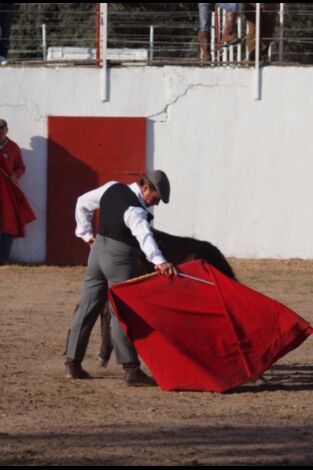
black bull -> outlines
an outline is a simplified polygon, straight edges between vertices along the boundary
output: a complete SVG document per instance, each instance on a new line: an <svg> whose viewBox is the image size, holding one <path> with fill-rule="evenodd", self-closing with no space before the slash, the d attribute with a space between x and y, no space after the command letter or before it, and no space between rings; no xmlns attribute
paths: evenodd
<svg viewBox="0 0 313 470"><path fill-rule="evenodd" d="M166 259L175 265L196 259L202 259L215 267L232 279L236 279L234 272L228 262L218 248L208 242L190 238L176 236L153 229L155 239L161 251ZM110 314L107 303L101 313L101 347L99 355L99 362L102 367L106 367L111 355L113 348L110 327ZM154 266L143 257L140 260L140 265L139 274L146 274L154 271Z"/></svg>

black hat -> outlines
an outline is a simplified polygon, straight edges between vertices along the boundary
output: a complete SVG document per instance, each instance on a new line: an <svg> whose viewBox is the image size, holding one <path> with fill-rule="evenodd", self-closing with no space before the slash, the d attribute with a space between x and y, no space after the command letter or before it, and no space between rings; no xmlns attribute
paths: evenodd
<svg viewBox="0 0 313 470"><path fill-rule="evenodd" d="M148 179L157 190L159 192L161 199L164 203L168 203L169 202L170 192L170 184L167 175L161 170L155 170L150 172L146 175Z"/></svg>

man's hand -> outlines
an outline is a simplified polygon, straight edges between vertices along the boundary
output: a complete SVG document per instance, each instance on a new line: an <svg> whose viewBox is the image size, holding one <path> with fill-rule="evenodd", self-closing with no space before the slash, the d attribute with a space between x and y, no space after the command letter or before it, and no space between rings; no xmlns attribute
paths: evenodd
<svg viewBox="0 0 313 470"><path fill-rule="evenodd" d="M96 240L96 239L93 235L90 240L89 239L88 244L90 248L91 249L93 245Z"/></svg>
<svg viewBox="0 0 313 470"><path fill-rule="evenodd" d="M163 275L170 276L176 276L177 274L177 272L173 264L168 262L155 266L155 270L159 272Z"/></svg>

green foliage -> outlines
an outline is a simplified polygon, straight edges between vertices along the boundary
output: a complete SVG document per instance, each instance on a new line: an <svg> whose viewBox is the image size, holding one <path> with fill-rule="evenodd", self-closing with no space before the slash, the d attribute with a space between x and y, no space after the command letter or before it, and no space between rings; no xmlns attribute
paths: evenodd
<svg viewBox="0 0 313 470"><path fill-rule="evenodd" d="M48 46L72 46L95 47L96 41L96 3L26 3L22 4L18 4L11 35L11 39L10 58L15 60L26 59L33 59L42 58L42 25L46 24Z"/></svg>
<svg viewBox="0 0 313 470"><path fill-rule="evenodd" d="M285 3L285 19L284 36L285 40L284 43L285 61L290 62L294 62L304 64L313 64L313 3Z"/></svg>

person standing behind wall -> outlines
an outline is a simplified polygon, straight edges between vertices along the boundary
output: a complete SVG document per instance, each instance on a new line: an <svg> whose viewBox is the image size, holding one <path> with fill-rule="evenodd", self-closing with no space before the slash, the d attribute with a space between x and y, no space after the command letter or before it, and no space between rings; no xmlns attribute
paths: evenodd
<svg viewBox="0 0 313 470"><path fill-rule="evenodd" d="M4 65L7 64L7 58L8 52L10 45L10 40L11 28L14 16L15 10L15 3L0 3L0 27L1 31L0 40L0 65Z"/></svg>
<svg viewBox="0 0 313 470"><path fill-rule="evenodd" d="M201 60L206 62L211 60L210 39L211 41L211 18L212 12L214 8L215 3L198 3L199 15L199 36L200 58Z"/></svg>
<svg viewBox="0 0 313 470"><path fill-rule="evenodd" d="M237 44L242 40L237 36L236 25L238 14L240 13L241 3L198 3L200 28L199 35L200 57L201 61L210 61L211 59L210 43L211 39L211 17L215 7L216 6L221 9L226 11L226 18L221 42L222 46L228 46Z"/></svg>

